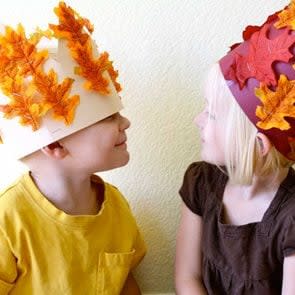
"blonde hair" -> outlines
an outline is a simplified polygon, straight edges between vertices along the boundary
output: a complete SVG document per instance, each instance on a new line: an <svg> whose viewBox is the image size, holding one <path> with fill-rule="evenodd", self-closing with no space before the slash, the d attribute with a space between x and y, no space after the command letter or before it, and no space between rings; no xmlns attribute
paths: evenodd
<svg viewBox="0 0 295 295"><path fill-rule="evenodd" d="M209 112L213 112L218 105L219 109L224 116L224 127L225 132L224 143L225 163L226 169L229 179L232 183L248 185L252 183L253 175L265 176L274 173L279 169L292 166L295 163L289 160L280 153L272 146L269 152L263 157L261 156L260 145L257 136L258 131L252 122L249 120L236 101L226 83L222 73L218 64L214 64L209 72L206 84L208 91Z"/></svg>

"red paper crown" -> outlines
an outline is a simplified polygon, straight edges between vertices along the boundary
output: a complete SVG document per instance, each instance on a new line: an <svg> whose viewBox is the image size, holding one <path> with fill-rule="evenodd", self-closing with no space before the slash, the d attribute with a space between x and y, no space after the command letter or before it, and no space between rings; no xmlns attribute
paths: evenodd
<svg viewBox="0 0 295 295"><path fill-rule="evenodd" d="M293 0L285 9L270 16L262 26L248 26L243 33L244 42L242 43L233 45L230 52L219 61L220 67L228 86L236 100L244 112L257 129L268 137L278 151L291 160L295 160L295 45L295 0Z"/></svg>

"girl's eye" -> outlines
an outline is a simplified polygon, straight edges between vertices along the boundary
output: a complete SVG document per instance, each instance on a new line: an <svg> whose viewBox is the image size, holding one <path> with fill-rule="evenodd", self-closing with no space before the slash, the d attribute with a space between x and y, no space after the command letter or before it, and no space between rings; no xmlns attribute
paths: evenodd
<svg viewBox="0 0 295 295"><path fill-rule="evenodd" d="M216 119L215 115L209 112L210 111L205 111L204 114L211 120L215 120Z"/></svg>
<svg viewBox="0 0 295 295"><path fill-rule="evenodd" d="M209 119L214 120L216 119L215 115L214 115L210 113L208 113L208 115Z"/></svg>

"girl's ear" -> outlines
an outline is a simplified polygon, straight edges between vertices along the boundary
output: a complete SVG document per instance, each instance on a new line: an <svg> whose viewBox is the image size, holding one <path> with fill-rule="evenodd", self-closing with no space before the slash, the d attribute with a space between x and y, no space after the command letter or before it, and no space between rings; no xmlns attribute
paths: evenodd
<svg viewBox="0 0 295 295"><path fill-rule="evenodd" d="M63 146L62 146L60 142L56 141L56 142L50 144L42 148L41 151L47 156L54 159L61 159L65 158L68 154L68 150Z"/></svg>
<svg viewBox="0 0 295 295"><path fill-rule="evenodd" d="M259 145L260 155L262 156L266 156L270 150L272 146L272 144L268 138L267 136L262 133L258 132L256 136Z"/></svg>

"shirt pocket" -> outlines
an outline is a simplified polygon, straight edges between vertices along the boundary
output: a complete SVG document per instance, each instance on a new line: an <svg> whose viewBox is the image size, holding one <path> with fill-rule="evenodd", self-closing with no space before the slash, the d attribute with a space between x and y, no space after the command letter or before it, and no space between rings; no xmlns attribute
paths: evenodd
<svg viewBox="0 0 295 295"><path fill-rule="evenodd" d="M129 252L111 253L105 252L99 253L97 275L97 290L98 290L97 294L102 295L113 295L120 294L128 275L131 268L133 258L135 254L135 248Z"/></svg>

